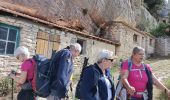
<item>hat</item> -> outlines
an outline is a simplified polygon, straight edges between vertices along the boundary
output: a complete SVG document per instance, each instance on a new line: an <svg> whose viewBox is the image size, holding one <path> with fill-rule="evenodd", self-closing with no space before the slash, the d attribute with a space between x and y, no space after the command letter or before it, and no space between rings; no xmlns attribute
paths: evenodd
<svg viewBox="0 0 170 100"><path fill-rule="evenodd" d="M99 52L97 57L97 61L104 59L115 59L116 57L117 56L113 56L113 52L108 50L103 50Z"/></svg>

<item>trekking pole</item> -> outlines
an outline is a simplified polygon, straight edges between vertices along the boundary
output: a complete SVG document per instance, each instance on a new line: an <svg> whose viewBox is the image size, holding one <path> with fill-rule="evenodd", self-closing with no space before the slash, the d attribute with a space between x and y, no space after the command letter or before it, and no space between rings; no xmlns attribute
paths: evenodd
<svg viewBox="0 0 170 100"><path fill-rule="evenodd" d="M13 100L13 91L14 79L12 79L12 89L11 100Z"/></svg>

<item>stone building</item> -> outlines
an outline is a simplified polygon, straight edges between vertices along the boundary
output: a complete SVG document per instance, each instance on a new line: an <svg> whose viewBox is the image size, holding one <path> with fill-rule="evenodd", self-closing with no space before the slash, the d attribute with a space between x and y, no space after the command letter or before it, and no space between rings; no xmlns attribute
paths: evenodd
<svg viewBox="0 0 170 100"><path fill-rule="evenodd" d="M157 38L155 43L157 44L155 47L155 54L159 55L160 56L170 56L170 38L168 37L159 37L161 38Z"/></svg>
<svg viewBox="0 0 170 100"><path fill-rule="evenodd" d="M113 51L118 58L118 59L130 56L134 46L142 46L146 51L147 56L154 53L155 41L155 37L154 37L148 33L139 31L131 25L128 24L123 21L113 21L110 27L108 32L102 37L97 36L87 31L76 30L77 26L73 27L66 27L67 21L66 23L50 21L50 18L43 18L39 13L35 11L36 17L35 15L34 17L33 10L30 8L19 5L16 5L11 3L1 2L0 0L0 72L7 71L12 70L10 69L18 68L19 63L13 55L14 50L19 46L25 46L29 48L31 55L38 54L42 54L48 57L50 57L52 49L59 50L65 47L71 43L77 42L81 44L83 48L80 56L75 61L75 69L81 69L78 67L82 66L83 58L88 57L90 58L89 63L93 63L99 50L103 49L107 49ZM73 26L74 21L70 26Z"/></svg>

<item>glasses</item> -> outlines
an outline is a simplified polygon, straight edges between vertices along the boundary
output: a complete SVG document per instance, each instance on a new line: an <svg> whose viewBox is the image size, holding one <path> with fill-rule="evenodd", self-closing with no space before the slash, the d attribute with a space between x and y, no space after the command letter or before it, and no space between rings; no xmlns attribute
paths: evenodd
<svg viewBox="0 0 170 100"><path fill-rule="evenodd" d="M112 63L114 60L115 59L110 59L106 58L106 59L111 61Z"/></svg>

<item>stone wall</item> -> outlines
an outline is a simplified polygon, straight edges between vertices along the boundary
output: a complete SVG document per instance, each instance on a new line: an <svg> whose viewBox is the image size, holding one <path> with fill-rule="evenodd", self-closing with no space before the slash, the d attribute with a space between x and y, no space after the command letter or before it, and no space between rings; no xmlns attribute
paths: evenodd
<svg viewBox="0 0 170 100"><path fill-rule="evenodd" d="M116 55L120 58L125 58L130 56L132 52L133 47L136 46L140 46L144 48L146 52L147 57L148 56L153 53L154 53L154 50L155 42L154 38L150 36L145 33L143 33L128 27L128 26L122 23L115 23L113 27L112 28L112 33L114 36L116 40L120 41L121 46L116 47ZM133 36L134 38L134 34L137 35L137 41L134 41ZM149 40L152 39L152 45L149 44Z"/></svg>
<svg viewBox="0 0 170 100"><path fill-rule="evenodd" d="M17 19L14 17L5 16L1 15L0 18L0 23L3 23L8 25L15 26L20 28L20 41L19 45L21 46L25 46L29 48L31 55L35 54L36 40L36 35L38 31L38 26L35 24L31 24L33 23L27 20L23 20L18 18ZM7 71L7 72L11 70L12 69L18 69L19 63L16 58L12 55L0 55L0 71ZM3 72L0 74L4 74Z"/></svg>
<svg viewBox="0 0 170 100"><path fill-rule="evenodd" d="M145 50L148 55L147 56L149 57L153 54L155 53L155 47L156 43L155 42L155 38L148 36L146 36L146 42L145 40L146 43Z"/></svg>
<svg viewBox="0 0 170 100"><path fill-rule="evenodd" d="M170 54L170 38L157 38L156 41L156 47L155 52L157 55L164 56L169 56Z"/></svg>
<svg viewBox="0 0 170 100"><path fill-rule="evenodd" d="M51 34L56 34L60 35L60 45L59 49L65 48L67 46L71 43L74 43L78 40L76 39L81 39L85 41L84 45L83 50L84 48L84 53L78 57L75 61L75 68L76 70L80 70L80 66L81 67L85 56L90 58L89 61L89 63L94 63L96 58L96 56L99 50L106 49L110 50L114 52L115 52L115 45L113 45L102 42L96 40L83 37L75 34L54 28L50 28L50 26L44 25L34 22L33 21L21 18L7 16L1 15L0 18L0 23L3 23L9 25L15 26L20 28L20 37L19 46L24 46L28 47L30 52L31 52L31 56L35 54L36 46L36 41L37 33L40 31ZM19 65L20 65L16 58L12 55L0 55L0 71L2 71L1 74L7 74L6 71L10 71L12 69L19 69ZM74 71L77 73L79 73L79 71Z"/></svg>

